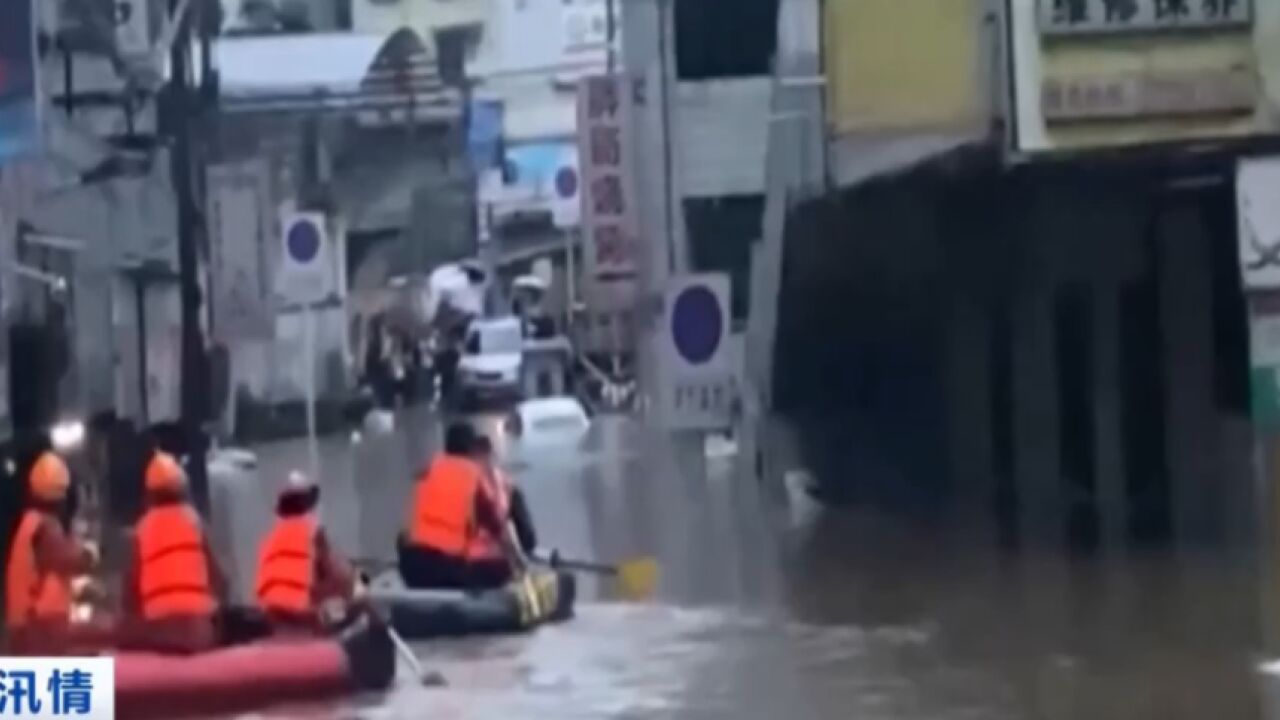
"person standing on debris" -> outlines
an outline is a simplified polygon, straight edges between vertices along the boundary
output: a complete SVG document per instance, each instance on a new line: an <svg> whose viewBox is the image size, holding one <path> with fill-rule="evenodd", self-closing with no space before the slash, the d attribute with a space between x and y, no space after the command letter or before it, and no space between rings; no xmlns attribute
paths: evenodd
<svg viewBox="0 0 1280 720"><path fill-rule="evenodd" d="M326 602L337 601L346 609L356 600L357 577L349 562L331 546L317 512L320 496L319 487L302 473L295 471L290 474L287 485L279 494L276 507L276 521L260 548L255 588L258 604L277 631L311 633L323 631L324 619Z"/></svg>
<svg viewBox="0 0 1280 720"><path fill-rule="evenodd" d="M28 475L28 502L19 522L6 565L5 587L6 597L6 655L56 655L72 651L90 628L72 623L73 586L76 579L90 573L98 563L97 549L90 543L81 543L66 532L59 518L67 503L70 487L70 473L64 461L53 452L46 451L37 458Z"/></svg>
<svg viewBox="0 0 1280 720"><path fill-rule="evenodd" d="M192 653L213 648L218 641L216 616L226 594L226 580L208 543L200 517L189 501L186 473L176 459L167 453L156 452L147 466L144 480L147 508L136 529L133 556L124 585L124 609L131 625L126 635L126 644L131 647L161 652Z"/></svg>

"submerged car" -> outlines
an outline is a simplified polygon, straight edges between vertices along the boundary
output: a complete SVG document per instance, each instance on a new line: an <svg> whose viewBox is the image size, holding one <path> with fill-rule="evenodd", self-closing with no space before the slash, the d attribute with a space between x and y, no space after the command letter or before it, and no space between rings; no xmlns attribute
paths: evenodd
<svg viewBox="0 0 1280 720"><path fill-rule="evenodd" d="M504 422L503 432L511 444L520 447L577 447L586 436L590 428L591 421L583 405L575 398L566 396L527 400L520 403L507 417Z"/></svg>

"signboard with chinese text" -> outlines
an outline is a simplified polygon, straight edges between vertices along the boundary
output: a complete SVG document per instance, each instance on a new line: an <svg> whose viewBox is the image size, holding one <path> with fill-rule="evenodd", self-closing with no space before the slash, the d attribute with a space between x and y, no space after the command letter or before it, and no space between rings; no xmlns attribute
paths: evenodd
<svg viewBox="0 0 1280 720"><path fill-rule="evenodd" d="M1266 61L1265 46L1280 33L1280 16L1265 6L1195 0L1182 3L1133 1L1132 18L1123 0L1112 3L1111 22L1130 32L1102 32L1076 19L1081 28L1073 33L1051 31L1045 27L1047 8L1068 8L1045 0L1008 0L1010 43L1012 152L1021 155L1150 145L1154 143L1236 139L1280 132L1280 119L1265 109L1277 104L1272 91L1280 80L1280 65ZM1106 5L1100 1L1075 4L1075 18L1106 19ZM1180 17L1176 24L1188 32L1161 32L1160 28L1176 23L1166 16ZM1143 17L1159 19L1155 27L1141 27Z"/></svg>
<svg viewBox="0 0 1280 720"><path fill-rule="evenodd" d="M1252 0L1039 0L1040 31L1047 35L1115 33L1213 29L1249 26L1253 19Z"/></svg>
<svg viewBox="0 0 1280 720"><path fill-rule="evenodd" d="M210 258L214 334L221 341L271 339L274 333L273 289L269 263L266 256L268 246L272 247L274 215L271 211L269 170L263 160L220 165L210 168L208 183Z"/></svg>
<svg viewBox="0 0 1280 720"><path fill-rule="evenodd" d="M114 659L108 656L90 657L0 657L0 718L19 717L31 720L50 720L54 718L80 717L92 720L112 720L116 717Z"/></svg>
<svg viewBox="0 0 1280 720"><path fill-rule="evenodd" d="M285 303L301 305L313 304L330 298L336 291L336 280L331 257L330 241L326 215L318 212L286 212L281 213L281 228L282 256L277 275L277 291Z"/></svg>
<svg viewBox="0 0 1280 720"><path fill-rule="evenodd" d="M1255 108L1257 94L1255 75L1250 69L1236 68L1227 70L1191 72L1181 74L1163 73L1099 76L1076 76L1065 78L1046 78L1042 88L1042 105L1044 117L1049 122L1231 113L1249 113Z"/></svg>
<svg viewBox="0 0 1280 720"><path fill-rule="evenodd" d="M32 152L40 141L39 104L37 96L38 80L38 67L35 50L35 35L32 0L12 0L5 4L4 18L0 25L0 165L11 157Z"/></svg>
<svg viewBox="0 0 1280 720"><path fill-rule="evenodd" d="M629 140L629 123L632 111L632 94L628 75L586 77L580 84L578 100L579 112L578 126L582 208L581 219L585 243L584 257L590 277L597 282L632 281L637 273L639 244Z"/></svg>
<svg viewBox="0 0 1280 720"><path fill-rule="evenodd" d="M1250 291L1280 289L1280 157L1243 160L1238 164L1236 181L1238 228L1238 254L1243 288ZM1280 368L1280 356L1272 363Z"/></svg>
<svg viewBox="0 0 1280 720"><path fill-rule="evenodd" d="M667 285L663 301L663 376L660 383L664 424L672 430L708 430L725 428L731 424L737 401L737 378L729 360L730 308L730 284L727 276L721 272L676 277Z"/></svg>

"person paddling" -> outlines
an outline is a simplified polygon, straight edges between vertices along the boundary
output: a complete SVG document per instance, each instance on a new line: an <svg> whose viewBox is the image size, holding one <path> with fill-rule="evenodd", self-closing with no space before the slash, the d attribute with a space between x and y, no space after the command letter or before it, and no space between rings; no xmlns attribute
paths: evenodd
<svg viewBox="0 0 1280 720"><path fill-rule="evenodd" d="M407 529L399 544L399 569L406 586L417 588L450 588L478 590L505 586L512 578L512 568L500 541L507 532L504 512L485 489L484 471L474 458L476 435L470 424L456 423L446 429L444 453L436 457L416 484Z"/></svg>
<svg viewBox="0 0 1280 720"><path fill-rule="evenodd" d="M324 629L326 603L336 601L349 610L356 600L357 576L347 559L334 549L317 514L320 495L319 487L302 473L294 471L279 494L276 506L276 521L260 547L255 587L257 602L277 632L317 633Z"/></svg>
<svg viewBox="0 0 1280 720"><path fill-rule="evenodd" d="M473 456L484 472L488 486L487 490L491 495L503 521L509 523L518 541L518 548L511 548L524 555L532 554L537 546L537 535L530 510L521 489L512 482L507 474L500 466L493 450L492 443L487 435L478 434L473 445Z"/></svg>
<svg viewBox="0 0 1280 720"><path fill-rule="evenodd" d="M5 582L6 602L6 655L57 655L71 652L79 642L88 640L92 628L72 623L73 581L93 570L97 564L97 551L91 544L79 542L65 531L59 517L66 506L70 487L70 473L64 461L52 452L46 451L38 457L28 473L28 504L22 515L7 558Z"/></svg>
<svg viewBox="0 0 1280 720"><path fill-rule="evenodd" d="M218 645L217 614L226 595L226 580L208 543L200 517L189 501L186 472L171 455L157 451L147 466L144 479L147 509L136 528L133 555L124 585L124 608L131 624L124 643L131 648L182 654L200 652Z"/></svg>

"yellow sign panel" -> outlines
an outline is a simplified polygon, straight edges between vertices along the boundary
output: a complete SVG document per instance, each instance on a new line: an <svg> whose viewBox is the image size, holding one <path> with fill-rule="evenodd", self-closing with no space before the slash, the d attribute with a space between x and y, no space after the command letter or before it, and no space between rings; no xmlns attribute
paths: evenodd
<svg viewBox="0 0 1280 720"><path fill-rule="evenodd" d="M824 67L828 79L828 121L837 134L884 131L943 130L977 127L988 117L988 91L983 74L983 0L827 0L824 4Z"/></svg>

